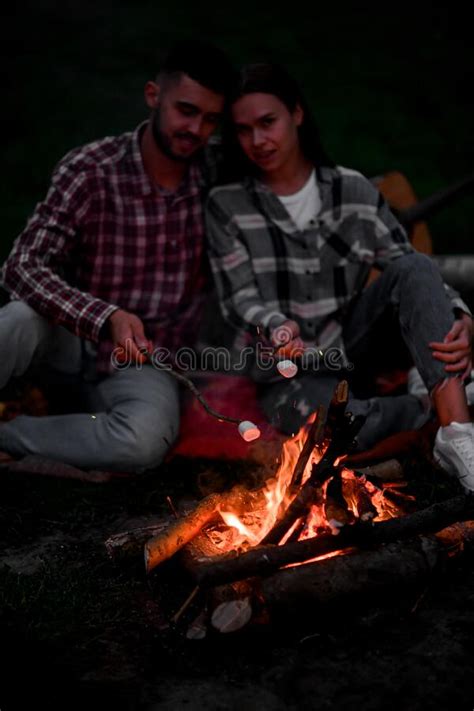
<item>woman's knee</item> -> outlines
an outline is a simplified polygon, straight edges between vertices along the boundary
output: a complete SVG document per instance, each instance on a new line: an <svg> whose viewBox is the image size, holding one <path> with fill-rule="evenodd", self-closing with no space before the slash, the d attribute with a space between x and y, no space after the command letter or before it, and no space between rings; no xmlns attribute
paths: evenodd
<svg viewBox="0 0 474 711"><path fill-rule="evenodd" d="M427 275L431 276L437 274L439 275L439 270L431 258L424 254L418 252L414 252L400 257L391 262L388 268L389 269L394 272L405 278L412 276L418 279L423 275Z"/></svg>

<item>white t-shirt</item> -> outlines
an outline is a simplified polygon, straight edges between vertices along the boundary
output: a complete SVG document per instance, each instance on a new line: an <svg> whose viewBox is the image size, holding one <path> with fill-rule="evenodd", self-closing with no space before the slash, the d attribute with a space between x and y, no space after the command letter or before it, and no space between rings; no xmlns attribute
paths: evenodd
<svg viewBox="0 0 474 711"><path fill-rule="evenodd" d="M315 170L313 170L304 186L297 192L291 195L283 196L277 196L284 206L300 230L306 229L310 221L315 218L321 208L321 202L318 185L316 179Z"/></svg>

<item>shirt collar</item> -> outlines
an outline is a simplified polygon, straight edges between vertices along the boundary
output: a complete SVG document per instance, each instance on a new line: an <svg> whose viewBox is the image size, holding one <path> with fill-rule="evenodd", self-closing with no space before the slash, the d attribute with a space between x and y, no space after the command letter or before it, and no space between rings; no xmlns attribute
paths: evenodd
<svg viewBox="0 0 474 711"><path fill-rule="evenodd" d="M140 144L142 134L149 122L144 120L130 135L130 140L125 155L125 159L131 180L130 193L136 196L147 196L156 192L155 186L150 179L145 170L141 153ZM203 189L205 182L202 166L202 158L200 155L195 161L191 162L183 180L177 190L173 193L175 197L185 197L197 195Z"/></svg>

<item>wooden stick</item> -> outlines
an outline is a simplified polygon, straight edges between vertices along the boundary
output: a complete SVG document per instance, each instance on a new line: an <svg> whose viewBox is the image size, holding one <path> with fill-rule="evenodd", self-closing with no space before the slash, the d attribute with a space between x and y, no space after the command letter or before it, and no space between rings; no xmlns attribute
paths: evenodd
<svg viewBox="0 0 474 711"><path fill-rule="evenodd" d="M279 543L298 518L302 517L317 497L319 487L334 474L334 462L343 454L347 453L351 446L355 435L362 422L354 418L348 418L345 413L348 396L348 385L346 381L341 381L336 387L328 412L324 437L329 439L329 445L320 462L313 466L313 470L310 478L303 486L288 508L284 516L278 520L276 524L262 540L262 545Z"/></svg>
<svg viewBox="0 0 474 711"><path fill-rule="evenodd" d="M309 430L308 435L299 456L293 472L292 480L289 489L295 489L300 486L307 463L315 447L321 443L324 435L324 429L326 417L326 408L321 404L317 411L315 420L312 424Z"/></svg>
<svg viewBox="0 0 474 711"><path fill-rule="evenodd" d="M104 543L107 553L111 559L116 561L135 556L142 553L144 544L151 538L156 536L166 530L170 525L171 519L168 517L160 521L144 526L114 534L107 539Z"/></svg>
<svg viewBox="0 0 474 711"><path fill-rule="evenodd" d="M458 496L404 517L373 523L358 522L352 525L342 527L338 535L322 535L306 540L280 546L269 545L259 546L240 555L234 553L216 558L202 558L194 570L195 579L200 584L209 586L268 574L285 565L301 562L337 551L360 546L374 546L395 541L399 539L437 531L457 521L464 521L474 518L474 496Z"/></svg>
<svg viewBox="0 0 474 711"><path fill-rule="evenodd" d="M369 478L375 478L384 481L395 481L403 479L403 470L399 461L395 459L390 459L374 465L361 468L356 466L354 467L348 465L348 469L353 469L356 475L363 475Z"/></svg>
<svg viewBox="0 0 474 711"><path fill-rule="evenodd" d="M244 510L251 497L251 493L240 486L236 486L228 492L210 495L201 501L195 509L187 515L175 521L164 531L147 541L144 552L145 558L145 565L147 573L161 563L168 559L195 537L206 525L218 515L219 510L232 508L239 511Z"/></svg>

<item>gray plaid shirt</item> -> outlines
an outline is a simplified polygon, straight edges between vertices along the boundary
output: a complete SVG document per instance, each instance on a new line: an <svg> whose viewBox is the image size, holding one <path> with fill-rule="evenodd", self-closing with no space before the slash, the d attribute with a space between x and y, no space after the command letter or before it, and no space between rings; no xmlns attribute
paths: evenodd
<svg viewBox="0 0 474 711"><path fill-rule="evenodd" d="M206 213L207 231L211 264L224 317L239 329L263 330L267 332L287 319L293 319L299 324L303 340L319 348L338 347L344 352L342 337L342 318L350 302L365 285L371 267L384 269L392 260L414 251L405 233L382 196L370 181L356 171L338 166L334 168L315 168L322 205L319 213L304 231L299 230L278 198L269 188L252 178L213 189L209 196ZM446 287L454 306L469 313L469 309L450 287Z"/></svg>

